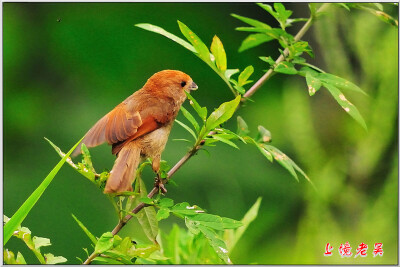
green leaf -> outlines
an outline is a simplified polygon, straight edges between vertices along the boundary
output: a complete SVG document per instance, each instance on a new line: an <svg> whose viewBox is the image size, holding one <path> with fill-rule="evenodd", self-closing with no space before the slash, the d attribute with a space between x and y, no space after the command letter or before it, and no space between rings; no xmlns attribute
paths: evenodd
<svg viewBox="0 0 400 267"><path fill-rule="evenodd" d="M175 122L176 122L180 125L187 131L192 135L195 141L197 140L197 137L195 133L190 127L176 119L175 118Z"/></svg>
<svg viewBox="0 0 400 267"><path fill-rule="evenodd" d="M196 49L190 44L184 40L166 31L162 28L151 24L145 23L141 23L134 26L136 26L143 29L160 34L172 40L189 50L194 53L196 53Z"/></svg>
<svg viewBox="0 0 400 267"><path fill-rule="evenodd" d="M246 136L250 132L246 123L241 116L237 116L237 134L240 136Z"/></svg>
<svg viewBox="0 0 400 267"><path fill-rule="evenodd" d="M153 199L150 198L146 196L147 197L141 197L139 200L139 201L144 203L147 204L151 205L154 204Z"/></svg>
<svg viewBox="0 0 400 267"><path fill-rule="evenodd" d="M243 224L243 223L239 221L230 218L222 217L221 217L224 230L225 229L236 229L244 225Z"/></svg>
<svg viewBox="0 0 400 267"><path fill-rule="evenodd" d="M297 70L295 69L293 64L289 62L285 61L281 62L274 68L275 73L276 72L287 74L297 74Z"/></svg>
<svg viewBox="0 0 400 267"><path fill-rule="evenodd" d="M179 109L183 112L182 113L185 117L194 127L197 133L198 133L200 129L199 125L193 116L182 106L181 105L181 109Z"/></svg>
<svg viewBox="0 0 400 267"><path fill-rule="evenodd" d="M210 57L210 53L207 47L197 35L183 23L179 21L178 20L178 24L180 29L182 33L186 38L193 46L196 51L198 56L205 62L211 66L214 66L212 62Z"/></svg>
<svg viewBox="0 0 400 267"><path fill-rule="evenodd" d="M204 212L202 209L195 205L194 206L190 206L188 202L183 202L175 205L171 208L171 212L181 216L190 215L196 215L196 214Z"/></svg>
<svg viewBox="0 0 400 267"><path fill-rule="evenodd" d="M114 237L112 233L110 232L106 232L105 234L104 232L97 242L95 246L95 253L98 254L102 253L112 248L113 246L114 241Z"/></svg>
<svg viewBox="0 0 400 267"><path fill-rule="evenodd" d="M268 42L274 39L274 38L268 35L262 33L259 33L255 34L251 34L242 41L241 45L238 50L238 52L242 52L248 49L253 48L262 44L266 42Z"/></svg>
<svg viewBox="0 0 400 267"><path fill-rule="evenodd" d="M16 264L15 256L13 252L7 249L3 249L3 259L4 263L9 264Z"/></svg>
<svg viewBox="0 0 400 267"><path fill-rule="evenodd" d="M240 74L238 78L238 85L241 86L245 85L248 79L254 71L254 67L251 65L249 66L247 66Z"/></svg>
<svg viewBox="0 0 400 267"><path fill-rule="evenodd" d="M94 173L95 172L91 158L91 157L90 153L88 149L84 143L82 143L81 148L83 156L83 160L86 168Z"/></svg>
<svg viewBox="0 0 400 267"><path fill-rule="evenodd" d="M213 112L209 116L206 121L206 130L207 132L212 130L232 117L232 116L240 102L241 96L240 98L240 95L233 100L222 104Z"/></svg>
<svg viewBox="0 0 400 267"><path fill-rule="evenodd" d="M229 241L231 242L227 242L228 247L229 251L232 251L235 246L249 226L256 218L258 215L258 213L262 198L258 197L256 201L253 205L247 212L243 218L240 222L242 223L242 227L238 228L233 234L232 240ZM233 232L233 230L229 230L226 232Z"/></svg>
<svg viewBox="0 0 400 267"><path fill-rule="evenodd" d="M227 60L225 51L222 43L219 38L215 35L212 42L211 47L211 51L215 58L216 64L219 70L223 72L226 71L227 67Z"/></svg>
<svg viewBox="0 0 400 267"><path fill-rule="evenodd" d="M239 72L239 69L227 69L225 72L225 78L228 80L230 80L230 77L235 74Z"/></svg>
<svg viewBox="0 0 400 267"><path fill-rule="evenodd" d="M169 217L170 211L168 208L161 207L157 212L156 217L157 221L159 221L165 219Z"/></svg>
<svg viewBox="0 0 400 267"><path fill-rule="evenodd" d="M227 139L222 137L223 136L217 135L213 135L213 138L224 143L237 149L239 149L239 148L236 144L231 141Z"/></svg>
<svg viewBox="0 0 400 267"><path fill-rule="evenodd" d="M331 74L327 73L319 73L317 77L319 79L326 84L332 85L333 86L342 90L346 90L353 91L361 93L365 95L367 95L363 90L356 85L351 82L347 80Z"/></svg>
<svg viewBox="0 0 400 267"><path fill-rule="evenodd" d="M50 239L46 238L38 237L34 236L32 239L33 242L36 250L37 250L41 249L39 248L45 246L50 246L51 244Z"/></svg>
<svg viewBox="0 0 400 267"><path fill-rule="evenodd" d="M18 252L16 258L16 264L22 265L23 264L27 264L23 256L20 252ZM66 259L65 260L66 262Z"/></svg>
<svg viewBox="0 0 400 267"><path fill-rule="evenodd" d="M216 230L224 230L223 226L222 219L220 216L209 214L204 213L202 214L197 214L193 216L190 217L191 220L196 221L200 224L210 228L212 228Z"/></svg>
<svg viewBox="0 0 400 267"><path fill-rule="evenodd" d="M263 126L259 125L258 128L259 137L258 140L260 142L271 142L272 137L270 131L264 128Z"/></svg>
<svg viewBox="0 0 400 267"><path fill-rule="evenodd" d="M262 147L264 148L273 155L273 158L282 166L287 169L292 176L298 181L299 181L297 174L292 164L292 162L288 157L287 155L282 152L278 149L272 146L263 144Z"/></svg>
<svg viewBox="0 0 400 267"><path fill-rule="evenodd" d="M367 127L363 118L356 107L349 101L347 99L344 95L339 89L332 85L331 84L323 83L323 86L326 87L341 107L352 117L367 131Z"/></svg>
<svg viewBox="0 0 400 267"><path fill-rule="evenodd" d="M307 72L306 75L306 80L308 88L309 94L311 96L315 94L320 88L322 84L320 80L312 75L311 72Z"/></svg>
<svg viewBox="0 0 400 267"><path fill-rule="evenodd" d="M252 26L260 28L270 29L271 27L268 25L264 23L257 20L242 16L235 14L230 14L235 18L241 20L241 21L246 23Z"/></svg>
<svg viewBox="0 0 400 267"><path fill-rule="evenodd" d="M55 176L74 150L82 140L83 138L73 146L70 150L59 162L46 177L43 181L29 197L22 205L6 224L4 227L3 247L8 241L13 233L22 222L39 199L43 193L52 181Z"/></svg>
<svg viewBox="0 0 400 267"><path fill-rule="evenodd" d="M151 207L146 207L144 208L136 214L136 216L141 226L146 235L151 241L156 242L156 237L158 233L158 222L156 216L156 212L153 206L149 206ZM145 185L142 179L138 177L141 180L139 181L140 187L140 191L141 197L146 197L147 193Z"/></svg>
<svg viewBox="0 0 400 267"><path fill-rule="evenodd" d="M92 242L94 244L98 243L97 242L97 238L86 228L82 222L78 220L76 216L73 214L71 214L72 216L79 226L85 233L89 238Z"/></svg>
<svg viewBox="0 0 400 267"><path fill-rule="evenodd" d="M261 60L267 62L270 66L274 66L275 65L275 61L270 57L260 56L262 57L259 57Z"/></svg>
<svg viewBox="0 0 400 267"><path fill-rule="evenodd" d="M228 264L232 264L232 262L229 257L227 248L225 242L219 238L217 234L211 229L201 224L197 226L197 227L206 238L208 239L209 243L217 254L224 262Z"/></svg>
<svg viewBox="0 0 400 267"><path fill-rule="evenodd" d="M191 101L190 105L192 106L202 120L205 121L207 117L207 108L205 107L201 107L195 99L190 94L185 91L186 94L188 99Z"/></svg>
<svg viewBox="0 0 400 267"><path fill-rule="evenodd" d="M49 253L48 254L44 254L44 256L46 260L46 264L55 264L67 262L67 259L61 256L54 256L53 254Z"/></svg>
<svg viewBox="0 0 400 267"><path fill-rule="evenodd" d="M160 206L163 207L167 207L165 208L172 207L174 205L174 201L172 199L168 198L162 198L159 203Z"/></svg>

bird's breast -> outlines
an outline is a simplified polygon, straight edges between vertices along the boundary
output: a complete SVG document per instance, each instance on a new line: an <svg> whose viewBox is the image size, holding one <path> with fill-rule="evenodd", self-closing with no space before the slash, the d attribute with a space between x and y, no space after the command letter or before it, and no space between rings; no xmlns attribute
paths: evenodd
<svg viewBox="0 0 400 267"><path fill-rule="evenodd" d="M171 122L167 124L136 140L136 142L140 142L141 151L141 155L145 157L154 157L160 155L164 149L168 139L172 126L173 122Z"/></svg>

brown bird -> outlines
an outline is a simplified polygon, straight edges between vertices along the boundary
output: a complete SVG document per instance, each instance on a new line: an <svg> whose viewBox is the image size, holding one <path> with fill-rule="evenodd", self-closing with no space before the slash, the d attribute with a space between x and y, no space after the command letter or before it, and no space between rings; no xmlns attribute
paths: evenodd
<svg viewBox="0 0 400 267"><path fill-rule="evenodd" d="M182 104L186 98L185 91L189 92L198 88L189 75L177 70L163 70L152 75L143 87L131 95L102 118L87 132L82 142L88 147L94 147L106 142L112 146L112 151L117 157L105 187L104 193L114 193L126 191L132 191L132 184L136 175L136 170L141 160L152 158L152 168L159 178L161 154L164 149L174 121ZM81 143L75 150L72 155L75 156L81 152Z"/></svg>

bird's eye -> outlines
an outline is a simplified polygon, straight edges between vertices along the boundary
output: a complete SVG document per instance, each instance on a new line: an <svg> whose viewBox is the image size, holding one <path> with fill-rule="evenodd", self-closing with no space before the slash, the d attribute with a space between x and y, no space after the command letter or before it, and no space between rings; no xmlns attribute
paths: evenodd
<svg viewBox="0 0 400 267"><path fill-rule="evenodd" d="M181 87L184 87L186 84L186 82L184 81L181 82Z"/></svg>

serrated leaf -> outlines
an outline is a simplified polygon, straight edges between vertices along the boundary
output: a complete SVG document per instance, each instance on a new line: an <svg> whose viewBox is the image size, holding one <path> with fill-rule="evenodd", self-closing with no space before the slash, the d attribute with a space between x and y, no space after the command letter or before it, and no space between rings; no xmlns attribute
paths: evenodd
<svg viewBox="0 0 400 267"><path fill-rule="evenodd" d="M246 23L252 26L262 28L269 29L272 28L268 25L264 23L257 20L242 16L235 14L230 14L235 18L241 20L241 21Z"/></svg>
<svg viewBox="0 0 400 267"><path fill-rule="evenodd" d="M192 106L202 120L205 121L207 117L207 108L205 107L201 107L195 99L190 94L185 91L186 94L188 99L191 101L190 105Z"/></svg>
<svg viewBox="0 0 400 267"><path fill-rule="evenodd" d="M102 253L112 248L113 247L114 237L112 233L110 232L105 232L107 233L103 233L97 242L95 246L95 253L98 254Z"/></svg>
<svg viewBox="0 0 400 267"><path fill-rule="evenodd" d="M86 228L82 222L78 220L76 216L73 214L71 214L72 216L79 226L89 238L92 242L94 244L98 243L97 242L97 238Z"/></svg>
<svg viewBox="0 0 400 267"><path fill-rule="evenodd" d="M136 214L136 216L143 230L146 235L151 241L155 242L157 234L158 234L158 222L156 216L156 212L153 206L149 206L151 207L146 207L144 208ZM141 197L146 197L147 195L147 191L144 183L142 179L140 178L139 177L140 181L139 180L140 188L140 193Z"/></svg>
<svg viewBox="0 0 400 267"><path fill-rule="evenodd" d="M238 50L238 52L242 52L248 49L253 48L262 44L269 41L274 40L274 38L268 35L262 33L258 33L256 34L251 34L242 41L241 45Z"/></svg>
<svg viewBox="0 0 400 267"><path fill-rule="evenodd" d="M197 35L188 27L183 23L178 20L178 24L180 29L182 33L186 38L193 46L197 53L196 54L205 62L211 66L214 66L212 62L210 57L210 53L207 47Z"/></svg>
<svg viewBox="0 0 400 267"><path fill-rule="evenodd" d="M145 23L141 23L134 26L153 32L157 33L166 37L170 39L184 47L194 53L196 53L196 51L194 47L190 44L184 40L166 31L162 28L151 24Z"/></svg>
<svg viewBox="0 0 400 267"><path fill-rule="evenodd" d="M249 66L247 66L240 74L238 78L238 85L241 86L245 85L248 79L254 71L254 67L251 65Z"/></svg>
<svg viewBox="0 0 400 267"><path fill-rule="evenodd" d="M168 208L162 207L157 211L156 217L157 221L159 221L165 219L169 217L170 211Z"/></svg>
<svg viewBox="0 0 400 267"><path fill-rule="evenodd" d="M227 60L225 51L222 43L220 39L215 35L212 42L211 47L211 51L215 58L216 64L218 69L223 72L226 71L227 67Z"/></svg>
<svg viewBox="0 0 400 267"><path fill-rule="evenodd" d="M176 119L175 118L175 122L176 122L181 126L192 135L195 141L197 140L197 137L195 133L190 127Z"/></svg>
<svg viewBox="0 0 400 267"><path fill-rule="evenodd" d="M221 135L213 135L213 138L226 144L237 149L239 149L239 148L236 144L229 140L220 136Z"/></svg>
<svg viewBox="0 0 400 267"><path fill-rule="evenodd" d="M206 121L206 132L213 130L213 129L226 121L231 118L236 109L240 102L241 96L240 98L240 95L233 100L222 104L213 112L209 116Z"/></svg>
<svg viewBox="0 0 400 267"><path fill-rule="evenodd" d="M331 84L323 83L323 86L328 89L328 90L332 95L341 107L352 117L367 131L367 127L363 118L356 107L349 101L347 99L344 95L339 89L332 85Z"/></svg>
<svg viewBox="0 0 400 267"><path fill-rule="evenodd" d="M194 127L197 132L198 133L200 129L199 125L193 116L182 106L181 105L181 109L180 109L182 113L185 117Z"/></svg>
<svg viewBox="0 0 400 267"><path fill-rule="evenodd" d="M289 62L285 61L281 62L274 68L275 73L276 72L287 74L297 74L297 70L295 69L293 64Z"/></svg>
<svg viewBox="0 0 400 267"><path fill-rule="evenodd" d="M61 256L54 256L53 254L49 253L48 254L44 254L44 256L46 260L46 264L55 264L67 262L67 259Z"/></svg>
<svg viewBox="0 0 400 267"><path fill-rule="evenodd" d="M322 84L320 80L312 75L311 72L306 72L306 80L308 88L309 94L311 96L315 94L320 88Z"/></svg>
<svg viewBox="0 0 400 267"><path fill-rule="evenodd" d="M237 134L240 136L245 136L250 132L246 123L241 116L237 116Z"/></svg>

